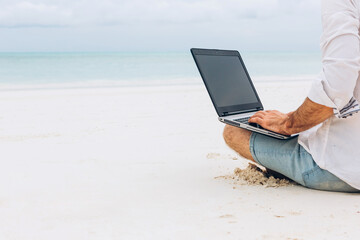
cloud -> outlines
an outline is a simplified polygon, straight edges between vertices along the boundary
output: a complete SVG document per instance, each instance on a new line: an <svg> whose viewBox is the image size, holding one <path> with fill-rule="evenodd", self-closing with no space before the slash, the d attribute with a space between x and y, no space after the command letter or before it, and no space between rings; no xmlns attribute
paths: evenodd
<svg viewBox="0 0 360 240"><path fill-rule="evenodd" d="M277 49L284 50L317 49L321 29L320 18L320 0L0 0L0 51L146 51L183 50L194 46L258 50L272 50Z"/></svg>
<svg viewBox="0 0 360 240"><path fill-rule="evenodd" d="M237 21L247 19L260 19L275 18L292 14L312 14L318 10L320 6L319 1L313 0L204 0L104 0L100 1L96 0L30 0L26 1L16 0L0 0L0 27L31 27L36 26L41 27L64 26L90 26L113 25L130 25L154 23L159 24L180 24L212 22Z"/></svg>
<svg viewBox="0 0 360 240"><path fill-rule="evenodd" d="M0 26L16 27L39 26L44 26L63 25L65 22L62 21L62 19L71 19L71 12L66 9L60 9L57 5L53 5L42 3L35 3L23 1L16 2L15 1L10 3L3 5L0 10Z"/></svg>

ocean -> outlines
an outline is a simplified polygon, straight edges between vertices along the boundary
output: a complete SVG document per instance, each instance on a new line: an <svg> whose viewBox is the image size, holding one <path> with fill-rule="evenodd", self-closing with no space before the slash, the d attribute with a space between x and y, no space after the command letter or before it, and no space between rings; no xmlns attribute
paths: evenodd
<svg viewBox="0 0 360 240"><path fill-rule="evenodd" d="M175 53L0 53L0 89L17 88L97 87L106 86L143 86L166 85L203 84L191 55L189 52L177 52ZM253 81L285 81L310 80L321 70L321 63L320 52L244 52L242 56Z"/></svg>

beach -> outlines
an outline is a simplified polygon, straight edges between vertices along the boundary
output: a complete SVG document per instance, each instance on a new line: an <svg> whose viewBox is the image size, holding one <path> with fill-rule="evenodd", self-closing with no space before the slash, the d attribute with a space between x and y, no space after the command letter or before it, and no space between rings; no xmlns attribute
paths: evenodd
<svg viewBox="0 0 360 240"><path fill-rule="evenodd" d="M0 91L0 140L1 152L0 185L0 239L189 239L357 239L360 233L360 195L317 191L294 185L279 187L266 187L259 185L236 184L232 181L218 176L231 175L236 168L245 168L249 163L227 147L222 138L223 125L219 121L204 86L195 84L166 86L69 88L43 89L11 89ZM254 82L265 109L277 109L284 112L292 111L302 103L311 85L310 81Z"/></svg>

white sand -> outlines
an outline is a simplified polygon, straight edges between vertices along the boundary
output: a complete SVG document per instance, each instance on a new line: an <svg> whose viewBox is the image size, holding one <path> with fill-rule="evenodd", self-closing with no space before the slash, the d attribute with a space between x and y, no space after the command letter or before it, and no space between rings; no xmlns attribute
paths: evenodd
<svg viewBox="0 0 360 240"><path fill-rule="evenodd" d="M277 173L273 174L262 166L253 163L249 163L249 165L245 168L236 168L232 174L221 176L215 177L215 179L222 179L231 181L234 184L233 189L236 189L237 185L260 185L266 187L275 187L275 188L288 186L296 184L296 183L289 179L284 176L278 175Z"/></svg>
<svg viewBox="0 0 360 240"><path fill-rule="evenodd" d="M209 98L203 86L185 86L181 87L167 87L8 91L0 91L0 142L1 156L0 179L0 239L62 239L127 239L328 239L358 239L360 235L360 195L316 191L297 186L273 188L243 185L234 187L233 183L214 177L231 174L236 167L245 167L247 163L226 147L221 138L223 125L217 119ZM257 84L261 98L268 109L276 108L285 111L290 111L301 103L310 84L298 82L291 84Z"/></svg>

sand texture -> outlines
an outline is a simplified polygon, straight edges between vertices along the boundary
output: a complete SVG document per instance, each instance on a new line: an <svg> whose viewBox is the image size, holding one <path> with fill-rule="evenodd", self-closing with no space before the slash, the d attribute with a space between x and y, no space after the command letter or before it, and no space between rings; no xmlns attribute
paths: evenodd
<svg viewBox="0 0 360 240"><path fill-rule="evenodd" d="M81 240L130 240L155 239L258 240L308 239L345 240L359 239L360 234L360 195L324 192L307 189L298 185L281 186L285 183L272 178L252 166L247 169L247 162L227 147L222 138L223 125L219 121L204 86L173 86L163 87L64 89L0 91L0 214L0 240ZM258 92L266 109L277 109L288 112L302 102L311 84L298 81L291 84L283 83L256 84ZM225 180L213 177L231 175L235 179ZM233 173L236 168L244 169Z"/></svg>
<svg viewBox="0 0 360 240"><path fill-rule="evenodd" d="M288 179L282 178L277 178L270 173L254 164L250 163L245 169L237 168L235 169L233 174L224 176L216 177L216 179L223 179L230 180L236 185L260 185L266 187L276 187L274 188L288 186L294 184L293 182Z"/></svg>

